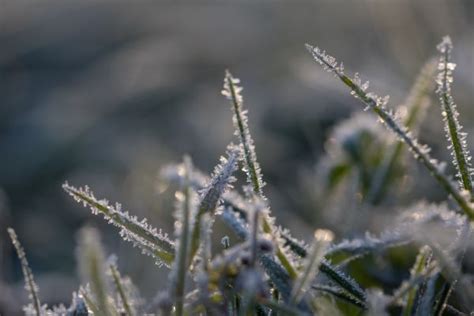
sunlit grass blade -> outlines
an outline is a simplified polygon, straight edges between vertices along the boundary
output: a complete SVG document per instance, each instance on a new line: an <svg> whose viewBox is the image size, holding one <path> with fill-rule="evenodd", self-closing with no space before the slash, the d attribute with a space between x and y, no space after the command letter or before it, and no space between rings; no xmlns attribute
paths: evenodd
<svg viewBox="0 0 474 316"><path fill-rule="evenodd" d="M447 35L437 47L441 55L440 60L438 65L439 73L436 81L438 85L437 92L441 103L443 119L445 123L445 129L447 138L450 144L448 148L452 150L453 162L457 170L457 175L460 181L461 188L472 194L473 187L472 182L472 176L473 170L471 162L471 157L467 147L466 133L462 132L462 127L459 121L459 113L453 99L451 92L451 84L453 80L453 71L456 65L450 61L452 46L451 40Z"/></svg>
<svg viewBox="0 0 474 316"><path fill-rule="evenodd" d="M83 188L76 188L65 183L62 188L73 197L77 202L82 203L85 207L89 207L94 215L102 214L106 220L119 228L121 236L126 240L131 242L146 252L154 255L158 262L169 266L172 262L174 258L174 243L169 240L168 236L154 228L144 220L139 221L136 216L132 216L127 212L121 210L120 203L113 206L109 204L107 200L98 200L87 186Z"/></svg>
<svg viewBox="0 0 474 316"><path fill-rule="evenodd" d="M263 191L262 191L264 184L259 164L258 165L255 149L254 142L251 136L248 123L247 111L243 109L243 98L241 94L242 88L239 84L240 80L233 77L229 71L226 71L222 93L225 96L231 101L233 112L233 120L236 131L235 133L238 137L242 148L243 159L248 182L252 187L255 193L263 197Z"/></svg>
<svg viewBox="0 0 474 316"><path fill-rule="evenodd" d="M222 93L225 96L231 101L234 115L233 120L236 131L235 134L239 138L243 156L244 170L247 175L247 181L252 186L254 193L263 199L266 199L263 193L262 189L264 185L260 167L257 160L254 143L248 125L247 111L243 109L243 98L241 94L242 88L239 84L240 80L233 77L229 71L226 71L224 82L224 87ZM289 256L279 244L280 237L277 230L272 225L272 220L267 213L262 219L262 226L264 233L271 234L277 243L276 254L281 263L285 268L292 279L296 278L296 272L294 266Z"/></svg>
<svg viewBox="0 0 474 316"><path fill-rule="evenodd" d="M298 304L302 300L305 293L311 286L312 283L317 274L318 270L327 248L332 241L334 237L333 233L329 231L325 230L316 230L312 247L311 248L303 263L304 266L301 272L298 276L294 283L291 296L291 302L294 304Z"/></svg>
<svg viewBox="0 0 474 316"><path fill-rule="evenodd" d="M443 165L429 155L430 148L425 145L421 145L415 137L411 133L396 117L391 111L386 108L386 104L388 101L388 97L382 98L372 93L366 91L368 87L368 83L362 84L359 76L356 74L353 79L344 74L344 70L342 66L336 62L335 58L328 55L320 49L307 44L306 46L313 57L325 70L332 73L351 89L351 94L362 101L368 109L372 110L389 129L402 141L406 144L413 154L416 159L421 162L449 195L451 195L463 211L469 216L471 220L474 220L474 209L470 202L463 193L458 190L447 175L445 175Z"/></svg>
<svg viewBox="0 0 474 316"><path fill-rule="evenodd" d="M191 225L192 219L196 214L196 206L197 198L196 194L192 188L190 183L190 179L192 170L192 164L189 157L185 157L184 161L185 171L185 179L182 190L176 193L177 203L175 227L176 245L176 256L170 274L170 296L175 300L175 312L177 316L182 316L184 312L184 300L186 287L187 267L189 266L190 256L191 232Z"/></svg>
<svg viewBox="0 0 474 316"><path fill-rule="evenodd" d="M39 289L34 280L34 277L31 269L28 263L25 252L13 228L8 228L7 230L18 257L20 261L23 274L25 281L25 287L28 293L33 309L37 316L42 316L44 313L40 302L39 295Z"/></svg>

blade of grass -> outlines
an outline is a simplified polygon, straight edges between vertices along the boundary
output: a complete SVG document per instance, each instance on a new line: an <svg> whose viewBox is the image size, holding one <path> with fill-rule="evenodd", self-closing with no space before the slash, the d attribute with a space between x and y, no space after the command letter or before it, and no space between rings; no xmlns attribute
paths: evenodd
<svg viewBox="0 0 474 316"><path fill-rule="evenodd" d="M13 245L17 253L17 255L20 261L23 274L25 281L25 287L29 294L29 298L31 301L35 312L37 316L42 316L42 310L41 305L38 294L39 290L34 280L34 277L31 269L28 263L25 252L13 228L8 228L7 230L10 237Z"/></svg>
<svg viewBox="0 0 474 316"><path fill-rule="evenodd" d="M169 240L167 236L149 225L145 220L139 221L136 217L131 215L127 212L122 211L120 205L112 206L105 200L98 200L87 186L83 188L76 188L65 183L62 188L78 202L89 207L94 215L102 214L106 220L121 229L121 234L124 239L131 242L145 251L150 252L159 260L158 262L169 266L172 262L174 258L174 244Z"/></svg>
<svg viewBox="0 0 474 316"><path fill-rule="evenodd" d="M462 127L458 120L459 114L451 93L451 83L453 79L452 73L456 65L450 62L450 57L452 48L452 44L450 39L447 35L437 47L441 54L438 68L440 71L436 80L438 86L437 91L441 103L443 119L445 123L446 136L450 144L449 148L452 148L453 163L458 171L457 175L460 180L460 187L472 194L473 187L471 178L473 169L470 161L471 157L467 148L467 144L466 140L467 134L462 132Z"/></svg>
<svg viewBox="0 0 474 316"><path fill-rule="evenodd" d="M235 133L239 138L244 158L244 169L247 174L247 180L252 187L254 192L263 199L266 200L262 190L264 183L262 179L261 170L257 160L254 143L249 130L248 123L247 113L243 108L243 98L241 94L242 88L239 86L240 80L233 77L229 71L226 71L224 82L224 87L222 94L231 101L234 115L233 120L236 129ZM275 229L273 229L269 215L262 218L262 225L264 233L271 234L277 243L276 254L278 258L292 279L296 278L296 272L293 264L291 260L278 243L279 237Z"/></svg>

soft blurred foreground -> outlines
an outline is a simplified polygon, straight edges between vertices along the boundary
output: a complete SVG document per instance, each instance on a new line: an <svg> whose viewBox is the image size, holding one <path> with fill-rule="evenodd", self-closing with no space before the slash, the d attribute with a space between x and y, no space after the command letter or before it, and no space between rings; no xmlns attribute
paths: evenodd
<svg viewBox="0 0 474 316"><path fill-rule="evenodd" d="M135 281L144 297L154 297L158 286L166 283L166 272L118 237L116 230L71 200L60 187L66 180L75 185L89 185L97 196L122 203L124 208L172 234L173 187L158 177L160 168L170 163L181 161L184 154L189 154L198 168L209 174L230 141L235 141L229 104L220 94L225 69L229 69L242 80L251 129L267 186L265 190L278 222L291 229L296 237L309 239L314 228L330 228L339 239L383 230L399 209L420 200L439 201L447 198L430 176L409 156L403 179L379 206L362 210L355 206L359 191L344 188L345 193L321 200L322 169L334 152L334 144L346 142L358 127L367 128L380 138L386 137L382 128L360 114L362 107L337 80L316 65L304 47L305 42L320 46L345 63L348 72L360 72L363 79L371 81L371 90L391 95L390 104L395 107L403 102L421 66L436 53L436 44L448 33L454 42L453 62L457 63L453 91L470 145L474 144L474 88L474 1L281 1L228 3L208 1L194 3L103 1L64 2L48 0L33 4L28 1L2 1L0 8L0 315L15 315L26 301L20 265L7 237L6 227L14 227L22 242L46 304L69 303L71 294L78 286L75 256L77 230L87 224L100 228L107 252L117 254L119 267ZM446 145L437 97L432 93L432 103L420 128L420 139L433 147L433 155L447 162L451 161ZM394 254L401 271L386 271L374 264L374 275L359 275L364 286L380 281L387 287L397 286L414 259ZM374 140L365 150L375 154L381 149ZM230 233L221 227L216 229L216 236ZM466 258L465 266L473 270L472 259Z"/></svg>

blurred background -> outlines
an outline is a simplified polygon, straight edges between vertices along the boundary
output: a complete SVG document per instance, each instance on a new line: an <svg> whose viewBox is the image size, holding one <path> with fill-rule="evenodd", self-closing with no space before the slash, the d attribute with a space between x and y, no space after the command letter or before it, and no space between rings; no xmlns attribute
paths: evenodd
<svg viewBox="0 0 474 316"><path fill-rule="evenodd" d="M155 268L152 258L139 257L139 251L119 238L116 231L64 193L60 185L67 180L72 185L89 185L98 196L122 203L124 208L172 234L173 191L166 188L158 176L160 168L189 154L198 168L209 174L230 141L234 141L230 105L220 94L225 68L242 80L251 129L267 186L265 190L278 221L294 231L296 237L307 238L315 228L331 228L340 238L383 228L383 214L375 208L364 211L364 222L354 221L350 200L336 204L318 199L325 160L332 140L348 136L342 132L333 134L347 120L359 120L362 107L343 85L316 65L304 47L305 43L321 46L345 64L347 73L361 72L363 80L371 80L371 90L381 95L390 94L393 107L403 102L421 66L436 53L436 46L444 35L450 34L455 46L452 58L457 65L453 90L470 143L474 145L474 1L256 1L226 2L222 1L172 2L83 1L73 2L46 0L34 4L29 1L0 1L0 315L14 315L26 300L19 263L7 237L6 227L14 227L22 241L45 303L68 303L79 284L75 261L76 231L87 224L100 228L106 249L118 255L120 269L132 277L146 298L153 297L158 286L166 283L166 269ZM421 199L440 201L446 198L426 172L409 158L407 164L411 177L405 179L403 189L384 202L384 213ZM437 98L433 96L433 101L421 126L420 139L433 147L435 156L449 162ZM377 125L369 127L375 135L384 135ZM380 215L374 224L372 211Z"/></svg>

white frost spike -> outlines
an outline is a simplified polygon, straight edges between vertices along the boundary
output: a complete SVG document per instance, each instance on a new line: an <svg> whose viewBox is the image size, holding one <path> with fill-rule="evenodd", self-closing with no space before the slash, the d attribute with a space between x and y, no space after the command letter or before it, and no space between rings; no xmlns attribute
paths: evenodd
<svg viewBox="0 0 474 316"><path fill-rule="evenodd" d="M152 255L156 259L158 263L169 266L174 257L174 243L169 239L167 235L148 224L145 219L139 221L136 216L132 216L127 212L122 211L119 205L113 206L109 204L107 200L98 200L87 186L83 188L76 188L65 183L62 188L79 203L82 203L85 207L89 207L94 215L102 214L105 220L121 229L120 234L124 240L132 242L134 246L141 248L144 253Z"/></svg>
<svg viewBox="0 0 474 316"><path fill-rule="evenodd" d="M305 44L305 46L309 52L313 55L314 59L322 66L324 70L334 73L336 76L340 76L344 74L344 67L342 63L338 64L335 58L329 55L323 50L317 47L314 47L308 44Z"/></svg>
<svg viewBox="0 0 474 316"><path fill-rule="evenodd" d="M24 249L20 243L14 229L8 227L7 231L10 236L12 243L15 248L18 257L21 263L22 271L24 276L25 282L25 288L27 291L32 304L26 307L26 309L30 310L32 315L40 316L43 315L47 315L43 311L45 308L41 306L40 300L38 295L39 289L34 280L33 274L31 269L29 266Z"/></svg>
<svg viewBox="0 0 474 316"><path fill-rule="evenodd" d="M247 182L252 185L254 192L263 197L262 189L265 184L262 179L261 170L257 160L254 143L249 130L248 122L247 111L243 109L243 98L241 94L242 88L239 86L240 80L233 77L229 71L227 71L224 80L224 87L222 93L225 96L231 101L234 115L233 116L233 121L235 128L235 135L238 136L242 150L242 158L244 165L244 169L247 174Z"/></svg>
<svg viewBox="0 0 474 316"><path fill-rule="evenodd" d="M442 110L442 114L445 127L446 136L450 145L448 147L452 150L451 154L453 158L453 163L457 170L457 176L459 180L460 187L470 192L473 190L472 177L473 174L470 154L468 149L466 140L467 134L462 132L462 127L458 120L459 112L451 94L451 84L453 81L453 71L456 65L449 62L452 48L452 44L450 39L447 35L437 47L441 54L438 66L440 71L436 79L438 87L436 91L440 99Z"/></svg>
<svg viewBox="0 0 474 316"><path fill-rule="evenodd" d="M334 234L330 231L326 230L316 230L314 236L314 241L310 251L305 259L304 265L304 269L295 281L291 296L293 303L299 303L303 297L306 291L310 288L312 283L318 272L319 265L324 257L327 248L334 238Z"/></svg>

